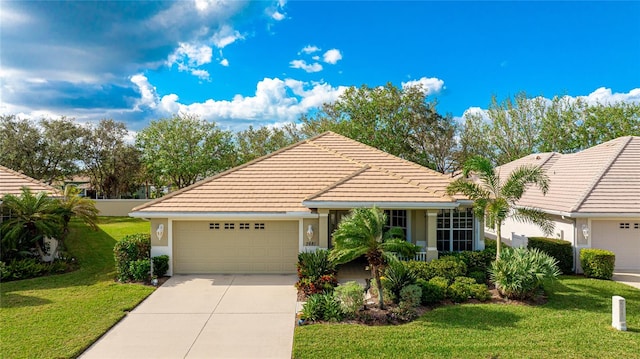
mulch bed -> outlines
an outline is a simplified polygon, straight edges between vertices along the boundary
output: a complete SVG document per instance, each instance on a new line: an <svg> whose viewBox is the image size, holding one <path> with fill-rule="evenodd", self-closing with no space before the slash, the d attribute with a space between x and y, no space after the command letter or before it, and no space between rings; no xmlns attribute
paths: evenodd
<svg viewBox="0 0 640 359"><path fill-rule="evenodd" d="M545 304L548 298L542 292L530 300L512 300L502 297L494 286L490 284L489 289L492 295L491 299L485 302L481 302L475 299L471 299L464 303L455 303L450 300L446 300L434 306L420 306L415 309L416 315L413 319L407 320L400 319L394 312L399 307L395 304L388 304L384 310L379 309L377 297L373 296L367 301L367 305L358 314L357 318L342 321L341 323L352 324L379 325L397 325L407 323L429 311L442 306L466 304L485 304L508 305L520 305L533 306ZM306 295L302 292L298 290L298 301L302 302L306 300Z"/></svg>

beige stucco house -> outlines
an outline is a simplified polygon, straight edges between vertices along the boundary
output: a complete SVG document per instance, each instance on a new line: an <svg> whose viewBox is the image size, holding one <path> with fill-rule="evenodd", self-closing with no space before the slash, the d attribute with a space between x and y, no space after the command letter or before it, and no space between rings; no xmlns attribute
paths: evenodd
<svg viewBox="0 0 640 359"><path fill-rule="evenodd" d="M554 237L569 241L573 244L575 252L575 264L580 271L578 255L581 248L599 248L613 251L616 255L616 270L640 269L640 137L627 135L573 154L543 153L530 155L497 168L503 176L520 165L531 164L542 167L550 178L549 190L545 197L537 188L528 189L518 204L524 206L537 207L548 213L556 225ZM508 242L510 234L529 236L542 236L540 229L535 226L508 220L503 227L503 240Z"/></svg>
<svg viewBox="0 0 640 359"><path fill-rule="evenodd" d="M294 273L298 252L332 246L331 233L351 208L376 206L388 212L389 225L404 228L407 240L422 246L424 257L436 258L439 250L467 250L483 248L481 227L470 209L471 201L446 195L445 190L451 179L447 176L331 132L305 140L248 163L206 179L186 188L133 209L129 216L151 219L152 255L170 255L170 273Z"/></svg>

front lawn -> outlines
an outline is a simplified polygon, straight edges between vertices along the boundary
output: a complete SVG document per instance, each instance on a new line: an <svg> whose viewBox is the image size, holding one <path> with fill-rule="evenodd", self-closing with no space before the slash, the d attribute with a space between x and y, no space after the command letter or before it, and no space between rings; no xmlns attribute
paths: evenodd
<svg viewBox="0 0 640 359"><path fill-rule="evenodd" d="M640 349L640 291L618 283L572 276L566 276L546 287L550 299L546 304L538 306L486 304L470 304L443 306L430 311L414 322L397 326L369 326L350 324L327 324L296 327L293 351L294 358L514 358L623 358L639 357ZM627 299L627 332L620 332L611 328L611 299L612 295L621 295Z"/></svg>
<svg viewBox="0 0 640 359"><path fill-rule="evenodd" d="M150 232L149 222L131 218L106 218L101 218L98 231L92 231L83 224L72 220L70 233L66 243L70 254L79 260L80 270L70 273L13 282L2 283L0 290L0 340L0 358L61 358L76 357L87 347L153 291L152 287L135 284L121 284L114 282L115 272L114 268L113 247L116 241L131 233Z"/></svg>

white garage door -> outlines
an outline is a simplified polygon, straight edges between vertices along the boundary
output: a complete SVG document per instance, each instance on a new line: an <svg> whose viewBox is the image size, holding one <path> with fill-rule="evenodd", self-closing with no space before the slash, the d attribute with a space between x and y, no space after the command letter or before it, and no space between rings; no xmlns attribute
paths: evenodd
<svg viewBox="0 0 640 359"><path fill-rule="evenodd" d="M295 273L298 250L298 221L245 221L241 222L207 221L174 221L173 226L174 273Z"/></svg>
<svg viewBox="0 0 640 359"><path fill-rule="evenodd" d="M591 224L592 232L591 247L609 250L615 253L616 257L615 265L617 270L626 269L640 269L640 220L622 220L612 221L594 220Z"/></svg>

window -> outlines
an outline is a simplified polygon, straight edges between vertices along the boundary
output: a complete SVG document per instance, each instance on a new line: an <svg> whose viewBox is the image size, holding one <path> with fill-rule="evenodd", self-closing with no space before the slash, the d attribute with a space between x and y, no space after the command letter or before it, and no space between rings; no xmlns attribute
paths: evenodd
<svg viewBox="0 0 640 359"><path fill-rule="evenodd" d="M640 223L634 223L634 229L640 229Z"/></svg>
<svg viewBox="0 0 640 359"><path fill-rule="evenodd" d="M437 217L437 251L458 251L473 250L473 237L474 223L473 212L471 208L461 208L463 209L443 210L439 211Z"/></svg>
<svg viewBox="0 0 640 359"><path fill-rule="evenodd" d="M213 229L216 230L220 229L220 223L209 223L209 229Z"/></svg>
<svg viewBox="0 0 640 359"><path fill-rule="evenodd" d="M254 229L257 230L264 230L265 228L265 224L263 223L254 223Z"/></svg>
<svg viewBox="0 0 640 359"><path fill-rule="evenodd" d="M405 238L407 235L407 210L384 210L387 217L387 223L384 230L388 230L394 227L402 228L404 232Z"/></svg>
<svg viewBox="0 0 640 359"><path fill-rule="evenodd" d="M619 226L620 229L629 229L630 227L630 223L620 223Z"/></svg>
<svg viewBox="0 0 640 359"><path fill-rule="evenodd" d="M246 230L250 229L250 224L248 223L240 223L239 225L239 229L242 230Z"/></svg>
<svg viewBox="0 0 640 359"><path fill-rule="evenodd" d="M231 230L235 229L235 224L233 223L225 223L224 225L224 229L227 230Z"/></svg>

